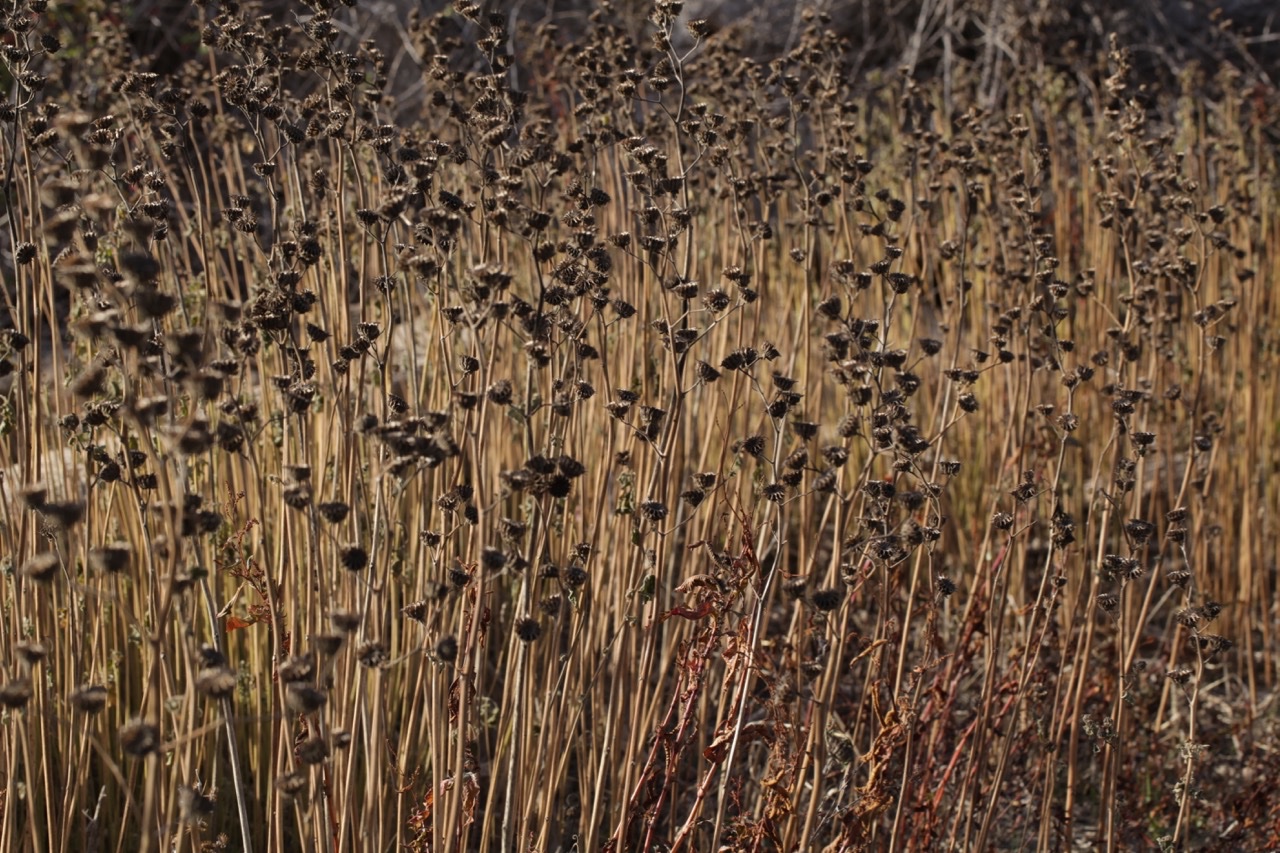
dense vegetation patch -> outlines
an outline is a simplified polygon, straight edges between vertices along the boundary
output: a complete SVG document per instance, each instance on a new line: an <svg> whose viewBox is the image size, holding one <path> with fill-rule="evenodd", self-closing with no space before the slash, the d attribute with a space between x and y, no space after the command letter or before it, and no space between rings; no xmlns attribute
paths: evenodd
<svg viewBox="0 0 1280 853"><path fill-rule="evenodd" d="M142 8L15 0L1 24L0 404L0 848L15 850L863 850L1263 849L1280 845L1275 786L1280 319L1276 93L1250 39L1208 19L1171 67L1070 16L948 17L951 4L907 4L883 24L798 8L784 37L766 38L665 1L556 16L516 5L510 16L465 2L433 14L277 2ZM1216 50L1212 74L1186 61Z"/></svg>

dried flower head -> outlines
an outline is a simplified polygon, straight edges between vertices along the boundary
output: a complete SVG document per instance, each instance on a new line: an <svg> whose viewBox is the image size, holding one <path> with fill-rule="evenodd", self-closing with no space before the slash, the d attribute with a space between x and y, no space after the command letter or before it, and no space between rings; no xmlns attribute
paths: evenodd
<svg viewBox="0 0 1280 853"><path fill-rule="evenodd" d="M363 666L370 668L378 668L387 662L390 658L386 645L379 641L367 641L359 646L356 651L357 661Z"/></svg>
<svg viewBox="0 0 1280 853"><path fill-rule="evenodd" d="M68 700L73 707L82 712L91 714L100 712L105 706L109 695L106 686L85 684L74 689L68 696Z"/></svg>
<svg viewBox="0 0 1280 853"><path fill-rule="evenodd" d="M345 634L349 634L358 629L362 621L362 615L353 611L343 610L334 610L329 615L329 620L331 624L336 630Z"/></svg>
<svg viewBox="0 0 1280 853"><path fill-rule="evenodd" d="M451 663L457 658L458 650L458 644L456 638L452 635L444 635L437 642L435 648L435 655L441 661L447 663Z"/></svg>
<svg viewBox="0 0 1280 853"><path fill-rule="evenodd" d="M160 736L159 729L154 725L144 721L135 719L122 726L119 731L119 735L121 747L127 755L137 758L141 758L156 752L160 746Z"/></svg>
<svg viewBox="0 0 1280 853"><path fill-rule="evenodd" d="M526 616L517 620L514 627L517 636L523 643L531 643L537 639L541 634L541 627L538 621L532 617Z"/></svg>
<svg viewBox="0 0 1280 853"><path fill-rule="evenodd" d="M5 683L0 689L0 705L12 709L22 708L28 703L33 694L32 680L28 677L21 677Z"/></svg>
<svg viewBox="0 0 1280 853"><path fill-rule="evenodd" d="M813 592L811 599L814 607L820 611L827 612L834 610L839 607L843 597L843 593L837 589L824 589Z"/></svg>
<svg viewBox="0 0 1280 853"><path fill-rule="evenodd" d="M306 773L299 771L277 777L274 783L274 787L285 799L294 799L305 793L308 783L308 778Z"/></svg>
<svg viewBox="0 0 1280 853"><path fill-rule="evenodd" d="M807 587L807 580L802 576L789 577L784 581L782 589L785 596L789 599L793 601L799 600L804 597Z"/></svg>
<svg viewBox="0 0 1280 853"><path fill-rule="evenodd" d="M214 813L216 806L215 800L211 797L204 794L198 787L182 785L178 789L178 796L179 812L183 822L190 824L209 817Z"/></svg>
<svg viewBox="0 0 1280 853"><path fill-rule="evenodd" d="M322 517L328 522L334 524L338 524L346 519L350 511L350 507L347 503L340 501L331 501L321 503L317 505L317 510Z"/></svg>
<svg viewBox="0 0 1280 853"><path fill-rule="evenodd" d="M360 571L367 567L369 559L369 555L365 549L358 545L353 544L343 547L339 556L343 568L353 572Z"/></svg>
<svg viewBox="0 0 1280 853"><path fill-rule="evenodd" d="M50 583L54 578L60 565L57 553L50 551L38 553L26 561L22 568L22 574L34 581L41 583Z"/></svg>
<svg viewBox="0 0 1280 853"><path fill-rule="evenodd" d="M285 704L292 712L300 714L311 714L323 708L327 700L326 694L309 682L294 682L287 684L285 691Z"/></svg>
<svg viewBox="0 0 1280 853"><path fill-rule="evenodd" d="M562 574L562 578L566 586L572 588L579 588L585 586L589 580L589 576L586 570L580 565L574 564L567 567Z"/></svg>
<svg viewBox="0 0 1280 853"><path fill-rule="evenodd" d="M337 654L345 643L345 636L340 633L320 633L312 636L312 645L319 654L327 656L332 656Z"/></svg>
<svg viewBox="0 0 1280 853"><path fill-rule="evenodd" d="M133 551L127 542L117 542L103 547L90 549L89 554L89 564L95 571L112 574L125 571L129 566Z"/></svg>
<svg viewBox="0 0 1280 853"><path fill-rule="evenodd" d="M288 658L279 664L277 668L277 676L283 682L287 683L307 681L311 680L315 672L315 659L309 655L302 655Z"/></svg>
<svg viewBox="0 0 1280 853"><path fill-rule="evenodd" d="M35 666L47 657L48 649L44 644L36 641L23 641L16 644L14 649L23 667L28 668Z"/></svg>
<svg viewBox="0 0 1280 853"><path fill-rule="evenodd" d="M229 698L233 693L237 684L236 673L226 666L210 666L199 671L195 680L196 691L214 698Z"/></svg>
<svg viewBox="0 0 1280 853"><path fill-rule="evenodd" d="M329 747L324 738L314 735L296 746L295 753L302 764L307 765L313 765L320 764L329 757Z"/></svg>
<svg viewBox="0 0 1280 853"><path fill-rule="evenodd" d="M666 517L668 513L666 505L659 501L652 500L641 503L638 508L642 516L649 521L657 523L663 521Z"/></svg>

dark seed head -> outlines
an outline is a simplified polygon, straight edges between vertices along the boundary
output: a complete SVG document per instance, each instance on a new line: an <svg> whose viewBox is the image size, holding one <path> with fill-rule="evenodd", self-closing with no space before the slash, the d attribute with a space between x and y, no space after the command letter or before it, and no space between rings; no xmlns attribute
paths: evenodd
<svg viewBox="0 0 1280 853"><path fill-rule="evenodd" d="M57 553L49 551L36 554L23 565L22 573L34 581L47 584L53 580L60 565Z"/></svg>
<svg viewBox="0 0 1280 853"><path fill-rule="evenodd" d="M452 635L445 635L438 640L435 649L435 653L438 659L447 663L451 663L456 659L458 651L458 646L456 638Z"/></svg>
<svg viewBox="0 0 1280 853"><path fill-rule="evenodd" d="M179 812L183 821L187 823L193 823L214 813L217 804L212 798L203 794L198 788L184 785L178 788L178 796Z"/></svg>
<svg viewBox="0 0 1280 853"><path fill-rule="evenodd" d="M325 693L309 683L303 682L294 682L287 685L285 693L286 706L295 713L302 714L309 714L319 710L324 706L327 700Z"/></svg>
<svg viewBox="0 0 1280 853"><path fill-rule="evenodd" d="M131 550L127 543L119 542L104 547L91 549L89 553L89 563L93 569L100 572L112 574L122 572L128 568L131 557Z"/></svg>
<svg viewBox="0 0 1280 853"><path fill-rule="evenodd" d="M660 522L666 518L668 511L666 505L658 501L647 501L640 504L639 509L642 516L652 522Z"/></svg>
<svg viewBox="0 0 1280 853"><path fill-rule="evenodd" d="M287 799L293 799L304 793L307 787L307 777L306 773L300 771L288 774L275 778L274 787Z"/></svg>
<svg viewBox="0 0 1280 853"><path fill-rule="evenodd" d="M323 633L312 636L312 642L314 647L321 655L332 656L338 653L345 641L344 635L339 633Z"/></svg>
<svg viewBox="0 0 1280 853"><path fill-rule="evenodd" d="M88 713L97 713L104 708L108 699L108 692L105 686L99 685L90 685L86 684L78 687L71 692L68 698L71 705L81 712Z"/></svg>
<svg viewBox="0 0 1280 853"><path fill-rule="evenodd" d="M814 592L812 596L812 602L815 608L824 612L828 612L836 609L840 605L842 598L842 593L836 589L822 589Z"/></svg>
<svg viewBox="0 0 1280 853"><path fill-rule="evenodd" d="M47 657L48 651L45 645L36 641L24 641L19 643L15 646L15 650L22 664L26 667L30 667L34 666L42 661Z"/></svg>
<svg viewBox="0 0 1280 853"><path fill-rule="evenodd" d="M317 506L317 510L324 519L329 522L335 524L341 523L349 515L350 506L344 502L338 501L322 502Z"/></svg>
<svg viewBox="0 0 1280 853"><path fill-rule="evenodd" d="M127 755L139 758L144 757L158 750L160 745L160 737L158 727L141 720L133 720L120 728L119 733L121 746Z"/></svg>
<svg viewBox="0 0 1280 853"><path fill-rule="evenodd" d="M281 663L276 670L280 680L287 683L309 681L315 673L315 660L309 655L290 657Z"/></svg>
<svg viewBox="0 0 1280 853"><path fill-rule="evenodd" d="M357 650L357 659L360 664L369 668L376 668L381 666L389 660L389 655L386 645L379 641L369 641L362 644Z"/></svg>
<svg viewBox="0 0 1280 853"><path fill-rule="evenodd" d="M69 502L55 502L45 503L40 509L53 527L64 530L69 529L79 523L83 516L85 507L83 503L71 501Z"/></svg>
<svg viewBox="0 0 1280 853"><path fill-rule="evenodd" d="M32 682L30 678L23 677L9 681L0 687L0 704L7 708L14 709L24 707L29 701L33 694Z"/></svg>
<svg viewBox="0 0 1280 853"><path fill-rule="evenodd" d="M360 614L352 611L342 610L335 610L330 613L329 618L331 624L337 630L343 633L349 634L355 631L361 623L362 619Z"/></svg>
<svg viewBox="0 0 1280 853"><path fill-rule="evenodd" d="M203 669L196 675L195 686L198 692L214 698L227 698L232 695L237 683L237 676L228 666L212 666Z"/></svg>
<svg viewBox="0 0 1280 853"><path fill-rule="evenodd" d="M350 571L359 571L364 569L368 564L368 553L361 547L357 545L350 545L343 548L340 554L341 562L344 568Z"/></svg>
<svg viewBox="0 0 1280 853"><path fill-rule="evenodd" d="M322 763L329 755L329 747L322 737L316 736L303 741L296 749L296 754L300 762L305 765L314 765Z"/></svg>
<svg viewBox="0 0 1280 853"><path fill-rule="evenodd" d="M535 618L525 616L515 622L515 630L518 638L523 642L530 643L538 639L541 633L541 626Z"/></svg>

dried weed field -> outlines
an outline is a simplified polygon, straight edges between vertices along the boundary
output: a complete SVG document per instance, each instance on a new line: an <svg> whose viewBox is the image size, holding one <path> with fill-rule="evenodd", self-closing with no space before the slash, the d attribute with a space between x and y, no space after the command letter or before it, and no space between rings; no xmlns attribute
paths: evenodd
<svg viewBox="0 0 1280 853"><path fill-rule="evenodd" d="M1277 564L1280 497L1279 98L1245 38L1207 17L1221 60L1173 67L1104 32L1043 53L1061 21L1029 13L1013 47L937 17L954 3L910 3L899 56L873 51L839 15L799 8L785 46L749 47L747 29L695 18L671 0L567 13L469 3L403 13L281 0L174 7L8 0L0 28L0 849L19 851L715 851L1264 850L1280 848Z"/></svg>

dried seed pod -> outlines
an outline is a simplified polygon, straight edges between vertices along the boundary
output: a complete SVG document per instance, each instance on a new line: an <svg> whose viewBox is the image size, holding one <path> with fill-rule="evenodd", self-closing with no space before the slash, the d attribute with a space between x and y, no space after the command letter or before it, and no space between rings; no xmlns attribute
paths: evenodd
<svg viewBox="0 0 1280 853"><path fill-rule="evenodd" d="M515 626L515 631L518 638L525 643L531 643L537 639L541 634L541 627L539 623L535 618L526 616L516 621Z"/></svg>
<svg viewBox="0 0 1280 853"><path fill-rule="evenodd" d="M20 499L24 506L29 509L38 511L43 509L46 504L48 494L47 489L44 483L32 483L24 486L19 493Z"/></svg>
<svg viewBox="0 0 1280 853"><path fill-rule="evenodd" d="M105 706L109 695L105 686L85 684L75 688L68 696L69 703L78 710L85 713L99 713Z"/></svg>
<svg viewBox="0 0 1280 853"><path fill-rule="evenodd" d="M668 513L667 507L661 502L652 500L644 502L639 505L639 511L643 517L652 522L660 522L665 519Z"/></svg>
<svg viewBox="0 0 1280 853"><path fill-rule="evenodd" d="M425 598L405 606L401 608L401 614L408 618L424 624L429 603Z"/></svg>
<svg viewBox="0 0 1280 853"><path fill-rule="evenodd" d="M128 543L118 542L103 547L91 549L89 553L89 564L96 571L104 573L113 574L125 571L129 566L132 555L132 550Z"/></svg>
<svg viewBox="0 0 1280 853"><path fill-rule="evenodd" d="M292 712L300 714L308 714L313 713L323 708L327 701L327 695L310 683L304 682L295 682L287 684L285 692L285 704Z"/></svg>
<svg viewBox="0 0 1280 853"><path fill-rule="evenodd" d="M512 384L509 380L503 379L491 384L487 390L486 395L489 401L497 405L506 405L510 404L513 394L513 388Z"/></svg>
<svg viewBox="0 0 1280 853"><path fill-rule="evenodd" d="M203 794L198 788L184 785L178 788L178 796L179 812L184 823L191 824L208 817L214 813L216 805L212 798Z"/></svg>
<svg viewBox="0 0 1280 853"><path fill-rule="evenodd" d="M318 504L317 509L322 518L328 522L334 524L338 524L345 520L349 514L350 508L349 504L341 501L330 501Z"/></svg>
<svg viewBox="0 0 1280 853"><path fill-rule="evenodd" d="M341 550L340 555L340 560L344 568L350 571L362 571L368 564L369 556L366 550L358 545L348 545Z"/></svg>
<svg viewBox="0 0 1280 853"><path fill-rule="evenodd" d="M277 674L280 680L286 683L310 681L315 673L315 662L313 657L309 655L302 655L289 658L281 663L277 669Z"/></svg>
<svg viewBox="0 0 1280 853"><path fill-rule="evenodd" d="M435 655L441 661L447 663L451 663L456 659L458 652L458 644L456 638L452 635L445 635L438 640L435 647Z"/></svg>
<svg viewBox="0 0 1280 853"><path fill-rule="evenodd" d="M285 488L282 494L284 503L291 508L297 510L302 510L307 508L310 504L312 494L310 486L304 483L289 486Z"/></svg>
<svg viewBox="0 0 1280 853"><path fill-rule="evenodd" d="M67 530L79 523L83 517L85 507L83 503L72 501L66 502L46 502L38 510L45 515L53 527L62 530Z"/></svg>
<svg viewBox="0 0 1280 853"><path fill-rule="evenodd" d="M33 694L32 682L30 678L23 677L9 681L0 687L0 705L12 709L22 708L29 702Z"/></svg>
<svg viewBox="0 0 1280 853"><path fill-rule="evenodd" d="M338 633L324 633L313 635L312 642L315 648L320 654L328 656L336 655L341 648L345 641L345 636Z"/></svg>
<svg viewBox="0 0 1280 853"><path fill-rule="evenodd" d="M323 738L318 736L307 739L296 747L296 754L301 764L312 765L320 764L329 757L329 747Z"/></svg>
<svg viewBox="0 0 1280 853"><path fill-rule="evenodd" d="M25 562L22 568L22 574L34 581L41 583L47 583L52 582L60 565L60 562L56 553L50 551L38 553Z"/></svg>
<svg viewBox="0 0 1280 853"><path fill-rule="evenodd" d="M284 466L284 471L286 482L293 484L300 484L309 482L311 478L312 474L310 465L302 464L292 464Z"/></svg>
<svg viewBox="0 0 1280 853"><path fill-rule="evenodd" d="M160 746L160 736L159 729L154 725L144 721L135 719L122 726L119 731L119 735L121 747L127 755L137 758L145 757L157 751Z"/></svg>
<svg viewBox="0 0 1280 853"><path fill-rule="evenodd" d="M369 641L360 645L356 652L358 662L365 667L372 668L380 667L389 660L389 654L386 645L379 641Z"/></svg>
<svg viewBox="0 0 1280 853"><path fill-rule="evenodd" d="M227 665L206 667L197 674L195 681L195 686L198 692L213 698L231 698L238 681L236 674Z"/></svg>
<svg viewBox="0 0 1280 853"><path fill-rule="evenodd" d="M792 429L796 436L802 440L807 441L812 439L817 435L819 428L819 424L803 421L792 421L791 425Z"/></svg>
<svg viewBox="0 0 1280 853"><path fill-rule="evenodd" d="M15 646L15 650L23 666L29 668L34 666L42 661L47 657L48 651L45 645L36 641L24 641L19 643Z"/></svg>
<svg viewBox="0 0 1280 853"><path fill-rule="evenodd" d="M306 773L300 771L277 777L273 785L284 798L292 800L305 793L308 781Z"/></svg>
<svg viewBox="0 0 1280 853"><path fill-rule="evenodd" d="M824 589L816 591L812 594L811 600L814 607L819 610L825 612L832 611L839 607L843 597L842 591L835 589Z"/></svg>
<svg viewBox="0 0 1280 853"><path fill-rule="evenodd" d="M362 621L362 615L353 611L339 610L334 610L329 614L329 619L334 628L342 633L349 634L357 630Z"/></svg>
<svg viewBox="0 0 1280 853"><path fill-rule="evenodd" d="M840 765L846 767L854 763L857 757L857 749L849 735L832 730L827 730L825 740L828 752L832 758Z"/></svg>

